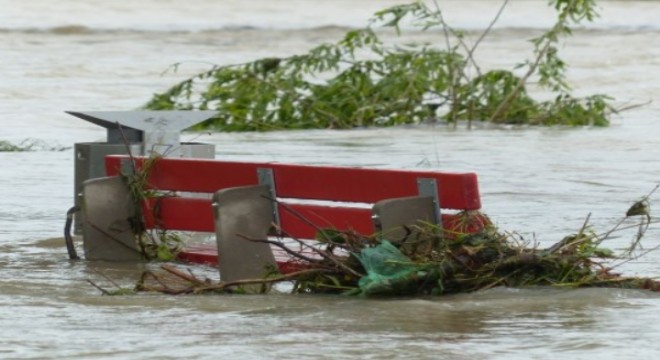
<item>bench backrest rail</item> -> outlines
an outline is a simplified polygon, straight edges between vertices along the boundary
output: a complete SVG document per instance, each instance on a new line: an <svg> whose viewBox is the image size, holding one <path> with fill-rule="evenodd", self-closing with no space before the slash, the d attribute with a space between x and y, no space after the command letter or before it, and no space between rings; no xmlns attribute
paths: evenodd
<svg viewBox="0 0 660 360"><path fill-rule="evenodd" d="M417 178L432 178L437 180L439 199L444 209L476 210L481 207L476 173L451 173L445 172L358 168L350 167L318 166L271 163L221 161L217 160L163 158L157 160L149 175L148 184L154 189L190 192L213 193L220 189L258 184L258 168L272 168L278 196L284 198L288 198L363 203L374 203L383 199L410 196L418 192ZM122 161L129 161L128 156L113 155L106 157L106 170L108 176L118 176L122 168ZM137 166L141 166L144 158L137 158Z"/></svg>
<svg viewBox="0 0 660 360"><path fill-rule="evenodd" d="M481 206L476 174L472 173L378 169L269 163L167 158L152 160L121 155L106 156L106 174L112 178L136 168L138 172L150 161L144 190L153 190L166 195L153 197L142 204L147 228L158 228L167 230L216 232L218 261L222 278L228 280L258 276L266 264L276 264L272 252L267 244L247 243L242 236L266 237L271 223L276 223L289 236L300 239L313 239L321 228L352 230L365 235L422 221L447 225L456 222L456 215L441 213L440 209L465 210L478 210ZM210 253L200 249L198 253L190 253L188 258L208 261ZM88 193L108 186L103 180L89 186ZM109 182L121 194L121 184ZM205 198L188 193L207 194ZM88 225L88 232L97 231Z"/></svg>
<svg viewBox="0 0 660 360"><path fill-rule="evenodd" d="M270 186L273 195L282 200L275 208L275 220L294 237L313 238L317 230L299 217L302 216L322 228L332 227L342 230L353 230L366 235L375 232L371 208L356 207L354 203L371 204L387 199L414 196L436 196L440 208L458 210L476 210L481 207L476 174L470 173L451 173L431 171L418 171L299 165L272 163L252 163L211 160L162 158L157 160L151 169L147 182L149 188L166 191L205 193L212 194L221 189L262 184ZM145 207L152 210L145 212L148 228L159 227L170 230L214 232L212 201L208 199L178 196L152 199ZM126 156L119 155L106 157L106 169L109 176L119 175L130 159ZM292 200L314 200L318 203L288 203ZM141 166L145 159L137 158L137 168Z"/></svg>

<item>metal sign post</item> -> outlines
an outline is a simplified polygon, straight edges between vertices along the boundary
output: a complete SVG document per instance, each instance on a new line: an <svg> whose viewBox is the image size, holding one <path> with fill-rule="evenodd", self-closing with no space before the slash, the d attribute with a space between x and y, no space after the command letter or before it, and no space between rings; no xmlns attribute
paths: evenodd
<svg viewBox="0 0 660 360"><path fill-rule="evenodd" d="M137 156L149 156L156 155L166 157L204 158L211 159L215 157L215 146L211 144L192 143L180 142L181 131L216 115L216 111L88 111L84 112L74 111L67 111L69 114L107 129L107 137L106 142L94 142L78 143L74 145L75 160L74 201L77 206L81 204L79 196L82 190L82 183L87 180L106 176L104 161L105 156L119 154L131 154ZM81 233L81 221L79 213L75 220L74 231L77 235Z"/></svg>

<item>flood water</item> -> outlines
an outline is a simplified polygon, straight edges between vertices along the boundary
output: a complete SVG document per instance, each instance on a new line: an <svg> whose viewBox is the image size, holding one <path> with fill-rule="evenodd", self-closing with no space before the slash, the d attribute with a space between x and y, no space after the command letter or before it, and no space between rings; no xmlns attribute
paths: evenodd
<svg viewBox="0 0 660 360"><path fill-rule="evenodd" d="M470 294L435 298L376 300L323 296L166 296L153 294L106 298L86 280L110 287L103 274L123 286L131 286L145 265L69 261L61 236L65 215L73 200L73 143L103 140L104 130L64 114L65 110L134 110L154 93L215 63L225 64L302 52L323 41L336 41L348 27L362 26L371 12L398 2L389 0L182 1L0 0L0 140L37 143L34 151L0 154L0 359L450 359L654 359L660 352L660 297L655 293L606 289L496 289ZM604 1L599 22L581 30L560 49L571 67L568 74L577 94L607 93L621 106L650 103L615 116L610 128L449 129L441 126L339 131L323 130L290 132L186 134L184 138L216 144L217 158L230 159L477 172L485 211L501 229L519 233L544 247L579 229L590 212L595 231L607 231L633 203L660 183L660 22L660 1ZM511 67L531 55L527 40L553 19L545 1L513 1L490 38L476 54L485 67ZM459 29L483 29L498 9L498 0L440 1L448 20ZM652 253L618 268L627 275L660 276L660 255ZM619 234L604 245L619 251L630 243L634 232ZM647 249L659 243L660 233L651 229L646 238ZM162 74L172 63L183 62L178 73ZM415 37L440 42L440 33ZM214 269L196 269L212 277L217 275Z"/></svg>

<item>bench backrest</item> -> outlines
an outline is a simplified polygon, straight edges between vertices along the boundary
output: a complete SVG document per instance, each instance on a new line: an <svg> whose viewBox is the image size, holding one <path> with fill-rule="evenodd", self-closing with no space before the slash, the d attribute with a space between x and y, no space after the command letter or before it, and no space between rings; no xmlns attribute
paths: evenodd
<svg viewBox="0 0 660 360"><path fill-rule="evenodd" d="M351 229L363 234L372 234L374 230L371 208L346 203L361 203L372 204L385 199L413 196L420 194L420 179L433 186L441 208L459 210L478 210L481 206L476 173L452 173L444 172L356 168L351 167L318 166L272 163L240 162L194 159L163 158L156 160L149 172L147 183L150 189L211 194L222 189L268 183L273 187L278 199L330 201L334 204L301 202L278 206L280 226L292 236L300 238L313 238L317 231L315 227L302 220L299 215L309 220L321 228ZM214 223L211 200L192 197L165 197L154 201L146 206L154 211L145 213L148 228L157 227L170 230L214 232ZM130 164L130 157L121 155L106 156L106 171L109 176L116 176ZM136 158L137 168L141 167L146 159Z"/></svg>

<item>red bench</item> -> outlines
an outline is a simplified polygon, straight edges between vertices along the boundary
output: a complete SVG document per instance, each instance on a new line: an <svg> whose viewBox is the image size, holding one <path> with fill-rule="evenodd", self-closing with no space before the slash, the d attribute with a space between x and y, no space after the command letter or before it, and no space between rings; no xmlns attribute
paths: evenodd
<svg viewBox="0 0 660 360"><path fill-rule="evenodd" d="M303 239L314 239L318 228L334 228L342 230L352 230L369 236L376 231L371 205L388 199L425 197L431 200L436 210L432 218L424 221L442 222L445 227L454 227L459 219L455 214L440 214L440 208L456 210L477 210L481 207L476 174L428 171L373 169L346 167L298 165L274 163L235 162L214 160L163 158L155 161L147 181L149 189L182 193L199 193L214 194L219 190L263 184L269 187L271 195L279 199L274 208L274 219L288 236ZM171 196L151 200L144 205L147 228L161 228L167 230L210 232L216 231L212 199L186 196ZM179 255L181 260L196 263L217 264L218 254L215 247L191 245ZM108 176L118 176L122 170L131 168L129 156L114 155L106 157L106 169ZM286 259L278 259L278 266L285 272L293 269ZM141 166L145 159L137 159L137 168ZM472 231L480 229L478 224ZM311 225L301 217L315 224Z"/></svg>

